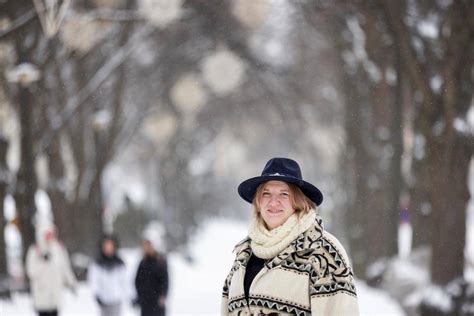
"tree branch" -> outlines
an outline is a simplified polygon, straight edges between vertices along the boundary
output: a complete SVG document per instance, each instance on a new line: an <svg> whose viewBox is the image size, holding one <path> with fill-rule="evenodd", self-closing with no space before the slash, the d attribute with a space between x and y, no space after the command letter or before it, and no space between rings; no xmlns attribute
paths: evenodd
<svg viewBox="0 0 474 316"><path fill-rule="evenodd" d="M36 15L35 8L31 9L14 20L7 29L3 30L0 30L0 39L5 39L9 33L10 33L23 26L33 19Z"/></svg>
<svg viewBox="0 0 474 316"><path fill-rule="evenodd" d="M39 153L43 152L50 143L55 134L70 120L80 107L101 85L125 60L142 39L147 36L153 31L152 27L147 25L132 36L125 46L121 47L114 56L113 56L104 64L77 94L68 99L66 106L56 119L52 120L51 129L41 140L38 147L38 151Z"/></svg>
<svg viewBox="0 0 474 316"><path fill-rule="evenodd" d="M396 42L399 43L398 48L402 57L406 64L406 69L413 81L421 92L424 99L423 106L423 110L427 116L431 118L435 116L437 103L435 95L430 86L427 72L423 63L419 60L417 56L411 40L411 32L403 21L399 2L387 0L382 1L382 7L384 15L385 15L389 30L395 38Z"/></svg>

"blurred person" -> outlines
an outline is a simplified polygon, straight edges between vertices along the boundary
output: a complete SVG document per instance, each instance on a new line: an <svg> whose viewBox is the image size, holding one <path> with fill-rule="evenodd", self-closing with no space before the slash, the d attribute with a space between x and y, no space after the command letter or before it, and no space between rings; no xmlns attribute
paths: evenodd
<svg viewBox="0 0 474 316"><path fill-rule="evenodd" d="M248 236L235 247L236 258L224 284L221 315L316 315L335 316L346 315L355 316L359 314L358 305L352 270L345 250L336 238L325 230L317 208L322 202L323 196L319 189L310 183L303 180L300 167L296 161L285 158L273 158L268 161L260 176L251 178L239 184L238 193L243 199L253 205L254 215L250 225Z"/></svg>
<svg viewBox="0 0 474 316"><path fill-rule="evenodd" d="M37 227L36 243L28 248L26 260L26 270L30 283L34 307L39 316L57 316L62 292L64 287L69 287L75 294L76 280L72 270L68 254L64 246L57 240L55 227L50 224L47 228L41 228Z"/></svg>
<svg viewBox="0 0 474 316"><path fill-rule="evenodd" d="M118 240L116 236L111 235L107 235L102 238L100 245L100 253L93 264L89 267L88 278L91 290L100 308L101 316L119 316L121 313L121 307L122 303L127 297L127 274L126 267L123 261L118 255Z"/></svg>
<svg viewBox="0 0 474 316"><path fill-rule="evenodd" d="M169 283L167 260L163 253L161 239L155 234L149 233L144 236L142 242L142 246L144 255L138 267L135 280L135 284L137 295L137 301L140 306L142 316L164 316L166 313L166 300L168 291Z"/></svg>

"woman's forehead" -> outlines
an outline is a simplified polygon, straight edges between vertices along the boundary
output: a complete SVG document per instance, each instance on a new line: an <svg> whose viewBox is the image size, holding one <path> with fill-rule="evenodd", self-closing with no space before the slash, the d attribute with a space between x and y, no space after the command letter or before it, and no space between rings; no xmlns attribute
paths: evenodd
<svg viewBox="0 0 474 316"><path fill-rule="evenodd" d="M290 189L288 184L285 182L276 180L272 180L265 183L264 184L263 188L266 189L284 190L288 190Z"/></svg>

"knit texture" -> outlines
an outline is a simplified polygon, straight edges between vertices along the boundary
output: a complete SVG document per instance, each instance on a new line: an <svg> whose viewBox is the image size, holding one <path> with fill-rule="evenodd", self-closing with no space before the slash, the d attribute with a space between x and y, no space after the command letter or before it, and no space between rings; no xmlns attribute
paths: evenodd
<svg viewBox="0 0 474 316"><path fill-rule="evenodd" d="M297 238L297 236L309 229L313 225L316 218L316 210L310 210L309 212L300 216L295 213L288 218L285 223L278 227L271 230L269 230L259 221L255 217L252 221L249 230L249 236L251 240L251 248L253 253L258 257L264 259L269 259L274 257L287 247L288 247L291 242Z"/></svg>

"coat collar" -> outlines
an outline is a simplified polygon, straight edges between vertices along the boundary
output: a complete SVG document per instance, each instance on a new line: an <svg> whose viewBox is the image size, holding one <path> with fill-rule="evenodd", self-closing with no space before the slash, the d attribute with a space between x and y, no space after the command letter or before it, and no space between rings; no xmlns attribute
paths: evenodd
<svg viewBox="0 0 474 316"><path fill-rule="evenodd" d="M269 269L278 265L289 256L293 253L304 253L310 251L316 247L314 244L322 235L324 230L322 219L320 215L316 212L316 218L313 226L312 226L306 231L298 236L295 240L291 242L289 246L283 250L276 256L265 263ZM247 236L236 245L233 252L236 253L236 260L245 268L252 253L250 244L252 240Z"/></svg>

